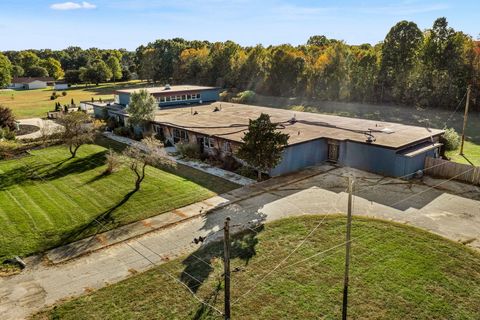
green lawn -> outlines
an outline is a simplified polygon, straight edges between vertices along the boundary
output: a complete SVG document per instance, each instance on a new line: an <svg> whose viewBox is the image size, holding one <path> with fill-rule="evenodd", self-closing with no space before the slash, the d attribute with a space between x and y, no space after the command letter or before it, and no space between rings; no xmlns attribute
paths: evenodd
<svg viewBox="0 0 480 320"><path fill-rule="evenodd" d="M452 161L467 164L471 164L476 166L480 166L480 144L476 144L468 141L465 141L464 148L464 154L463 156L459 154L459 149L457 150L447 152L447 155Z"/></svg>
<svg viewBox="0 0 480 320"><path fill-rule="evenodd" d="M115 85L112 83L107 83L96 86L90 85L86 87L83 85L76 86L66 90L67 96L62 96L60 91L56 92L61 96L57 99L52 101L50 98L54 90L50 87L45 89L29 90L16 90L10 91L0 90L0 104L8 107L12 109L16 117L20 119L24 118L41 117L46 117L46 113L53 110L56 102L63 104L70 104L72 97L77 104L81 101L89 101L92 97L96 100L100 99L113 99L113 94L114 90L122 88L146 85L138 81L129 81L131 82L118 83Z"/></svg>
<svg viewBox="0 0 480 320"><path fill-rule="evenodd" d="M32 155L18 159L0 161L0 223L2 227L0 234L0 260L16 255L23 256L37 252L84 237L100 230L99 225L92 220L112 210L110 219L101 220L108 229L190 204L233 189L239 186L222 179L214 177L193 169L181 166L171 173L152 167L147 167L147 175L139 192L130 194L134 186L134 175L126 166L108 176L101 175L105 169L104 161L107 149L97 145L85 145L80 148L77 158L69 159L70 154L65 147L59 146L33 151Z"/></svg>
<svg viewBox="0 0 480 320"><path fill-rule="evenodd" d="M480 311L480 255L464 246L415 228L389 222L355 217L352 229L352 252L349 303L349 319L477 319ZM232 273L232 302L255 284L259 285L232 306L232 319L340 319L341 315L344 263L344 246L293 266L285 266L345 242L345 217L330 216L288 261L263 281L259 281L297 246L323 217L311 216L283 220L268 224L258 234L248 233L234 237L232 255L232 270L238 267L237 272ZM151 270L84 296L61 304L34 317L38 319L222 319L216 313L200 304L180 285L166 275L164 271L173 273L196 292L198 296L223 311L222 266L222 243L214 243L185 258L174 260ZM186 273L196 278L200 284L189 277Z"/></svg>

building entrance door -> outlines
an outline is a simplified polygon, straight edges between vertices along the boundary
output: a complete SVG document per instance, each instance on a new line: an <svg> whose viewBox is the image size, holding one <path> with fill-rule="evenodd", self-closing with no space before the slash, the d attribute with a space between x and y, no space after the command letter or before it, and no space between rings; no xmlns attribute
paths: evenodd
<svg viewBox="0 0 480 320"><path fill-rule="evenodd" d="M337 162L339 157L339 145L338 141L334 140L329 140L328 143L328 161L333 162Z"/></svg>

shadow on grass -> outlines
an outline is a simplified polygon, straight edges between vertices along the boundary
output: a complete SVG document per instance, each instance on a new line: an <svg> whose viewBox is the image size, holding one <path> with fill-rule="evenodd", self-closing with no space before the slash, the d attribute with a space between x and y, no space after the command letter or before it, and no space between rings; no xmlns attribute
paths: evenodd
<svg viewBox="0 0 480 320"><path fill-rule="evenodd" d="M100 241L96 237L98 234L109 230L116 226L116 222L113 213L119 208L129 201L129 200L138 190L134 189L125 195L122 200L107 210L94 217L88 222L75 228L69 232L64 234L61 239L56 250L57 257L64 258L72 257L89 249L95 242ZM123 235L119 229L115 234L115 237ZM88 237L92 237L88 240L82 241L77 241Z"/></svg>
<svg viewBox="0 0 480 320"><path fill-rule="evenodd" d="M195 294L214 270L214 266L219 264L223 266L224 253L223 248L223 241L216 241L202 247L182 261L185 267L180 276L180 280L185 283ZM259 225L254 229L246 230L234 235L231 239L231 259L240 259L247 265L252 258L256 255L256 248L258 241L257 235L264 230L264 225ZM195 313L193 319L197 320L204 319L213 314L214 310L207 305L215 305L218 297L223 287L223 273L216 278L217 284L203 301L208 304L201 304ZM240 270L236 268L231 270L231 275Z"/></svg>
<svg viewBox="0 0 480 320"><path fill-rule="evenodd" d="M28 183L31 181L49 181L61 178L71 174L76 174L91 170L103 165L105 161L105 156L107 151L102 151L97 153L88 155L89 156L78 158L67 158L59 161L48 163L42 163L35 165L22 165L5 172L0 175L0 190L4 190L14 185L19 185Z"/></svg>

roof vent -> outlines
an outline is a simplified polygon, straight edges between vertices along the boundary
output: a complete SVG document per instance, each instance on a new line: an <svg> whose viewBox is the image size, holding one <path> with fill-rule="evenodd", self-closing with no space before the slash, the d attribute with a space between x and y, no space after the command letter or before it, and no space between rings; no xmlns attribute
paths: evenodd
<svg viewBox="0 0 480 320"><path fill-rule="evenodd" d="M375 142L376 140L376 139L373 135L371 131L370 129L368 133L365 133L366 137L367 135L366 142L370 144L371 143Z"/></svg>
<svg viewBox="0 0 480 320"><path fill-rule="evenodd" d="M382 131L381 132L389 134L396 132L390 128L384 128L380 130Z"/></svg>
<svg viewBox="0 0 480 320"><path fill-rule="evenodd" d="M166 84L164 90L170 90L171 88L170 84Z"/></svg>
<svg viewBox="0 0 480 320"><path fill-rule="evenodd" d="M288 121L290 124L293 124L297 122L296 115L294 114L292 118Z"/></svg>

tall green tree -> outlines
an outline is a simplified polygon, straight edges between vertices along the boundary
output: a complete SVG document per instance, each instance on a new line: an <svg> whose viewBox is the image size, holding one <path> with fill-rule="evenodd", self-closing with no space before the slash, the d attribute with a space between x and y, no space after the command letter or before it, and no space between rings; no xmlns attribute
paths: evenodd
<svg viewBox="0 0 480 320"><path fill-rule="evenodd" d="M22 51L18 57L18 59L22 68L28 73L30 69L34 67L39 66L40 62L40 59L34 52L30 51Z"/></svg>
<svg viewBox="0 0 480 320"><path fill-rule="evenodd" d="M417 63L418 59L419 50L422 44L423 38L422 32L414 22L405 21L401 21L391 28L386 37L382 46L380 72L379 79L381 83L381 88L380 99L394 100L401 103L406 89L407 80Z"/></svg>
<svg viewBox="0 0 480 320"><path fill-rule="evenodd" d="M10 61L6 56L1 53L0 54L0 88L3 87L7 86L11 83L13 67Z"/></svg>
<svg viewBox="0 0 480 320"><path fill-rule="evenodd" d="M48 77L49 75L47 69L41 66L37 65L38 66L33 66L28 69L27 72L27 76L32 77Z"/></svg>
<svg viewBox="0 0 480 320"><path fill-rule="evenodd" d="M90 67L82 69L80 72L80 77L82 82L89 83L94 83L98 86L102 82L106 82L110 80L112 76L112 73L105 62L101 60L97 60Z"/></svg>
<svg viewBox="0 0 480 320"><path fill-rule="evenodd" d="M155 111L158 106L156 99L146 90L138 90L140 91L133 92L130 97L130 102L128 106L127 111L129 115L129 122L134 126L145 126L147 122L153 120L155 115Z"/></svg>
<svg viewBox="0 0 480 320"><path fill-rule="evenodd" d="M53 79L58 79L63 78L64 74L61 64L59 61L53 58L50 57L44 60L41 60L40 65L40 66L44 67L47 71L49 76L55 78Z"/></svg>
<svg viewBox="0 0 480 320"><path fill-rule="evenodd" d="M112 55L107 59L106 63L110 70L111 70L113 82L117 82L115 81L122 78L122 67L120 63L118 58L116 56Z"/></svg>
<svg viewBox="0 0 480 320"><path fill-rule="evenodd" d="M271 122L269 115L262 113L256 120L249 120L248 130L242 139L243 143L238 151L237 156L245 161L251 166L257 169L258 173L258 180L260 181L262 176L262 172L267 172L279 164L282 158L282 154L283 150L288 144L289 135L282 133L277 130L277 124Z"/></svg>

